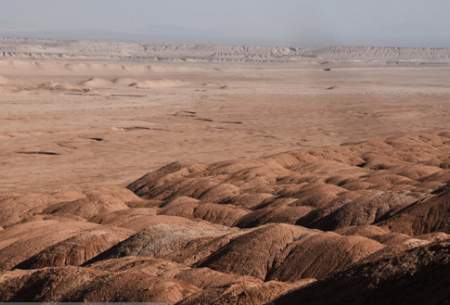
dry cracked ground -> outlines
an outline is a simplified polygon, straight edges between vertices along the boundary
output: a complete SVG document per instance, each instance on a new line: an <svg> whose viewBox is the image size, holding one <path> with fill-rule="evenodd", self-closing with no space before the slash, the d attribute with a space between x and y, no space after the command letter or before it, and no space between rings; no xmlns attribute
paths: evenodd
<svg viewBox="0 0 450 305"><path fill-rule="evenodd" d="M321 67L309 72L321 84L319 89L292 80L303 70L242 68L232 71L212 69L206 71L167 70L137 71L131 80L115 70L106 76L104 64L95 68L65 65L65 79L61 80L59 64L44 61L40 64L10 60L3 64L1 134L0 253L0 301L159 302L169 304L237 304L248 305L281 304L319 305L330 304L450 304L450 158L449 93L443 77L441 85L404 84L395 88L381 84L386 68L360 70L367 78L357 80L353 69L331 72L341 75L337 89L322 89L333 80ZM447 75L448 68L422 68L423 73ZM275 99L279 105L258 113L258 98L266 106ZM355 92L368 85L379 94ZM291 86L279 86L288 75ZM405 73L400 70L385 72L395 79L392 73ZM18 82L20 72L28 85ZM225 107L238 107L240 102L244 103L234 112ZM183 97L201 104L180 101ZM214 84L205 84L206 74ZM406 74L421 72L406 69ZM415 106L426 103L420 110Z"/></svg>

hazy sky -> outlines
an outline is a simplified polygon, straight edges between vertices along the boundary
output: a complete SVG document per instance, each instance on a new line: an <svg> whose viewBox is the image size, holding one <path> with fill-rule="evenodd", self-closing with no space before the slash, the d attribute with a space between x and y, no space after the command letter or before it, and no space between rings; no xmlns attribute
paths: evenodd
<svg viewBox="0 0 450 305"><path fill-rule="evenodd" d="M96 38L131 40L204 42L219 43L251 43L305 46L348 45L419 46L450 47L450 0L196 0L4 0L0 0L0 34L41 35L62 38Z"/></svg>

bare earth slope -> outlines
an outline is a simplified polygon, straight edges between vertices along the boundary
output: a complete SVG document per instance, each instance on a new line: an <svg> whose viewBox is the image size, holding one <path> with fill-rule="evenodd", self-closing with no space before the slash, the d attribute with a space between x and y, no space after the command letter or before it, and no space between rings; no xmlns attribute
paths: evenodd
<svg viewBox="0 0 450 305"><path fill-rule="evenodd" d="M450 304L449 282L450 144L450 52L446 49L351 48L308 49L187 45L154 45L102 42L67 42L44 40L4 39L0 41L0 301L158 302L181 305L214 304L256 305L271 304Z"/></svg>
<svg viewBox="0 0 450 305"><path fill-rule="evenodd" d="M336 304L447 304L450 300L448 290L450 283L450 241L410 250L398 256L388 257L372 262L357 265L343 272L336 274L324 281L313 284L308 287L287 294L270 304L313 304L317 305Z"/></svg>
<svg viewBox="0 0 450 305"><path fill-rule="evenodd" d="M3 301L148 301L187 304L342 304L383 304L391 302L398 304L444 304L448 297L449 250L448 168L442 166L449 158L450 146L449 133L411 135L324 148L293 151L251 160L238 160L207 164L170 164L146 175L129 186L140 198L125 189L105 188L95 191L84 191L81 199L67 201L62 194L43 195L39 208L30 209L17 223L6 222L0 234L0 262L2 267L0 297ZM208 213L195 213L204 206L208 206ZM21 202L20 197L13 200L4 197L4 202ZM399 296L399 290L408 292ZM234 220L225 224L224 219Z"/></svg>

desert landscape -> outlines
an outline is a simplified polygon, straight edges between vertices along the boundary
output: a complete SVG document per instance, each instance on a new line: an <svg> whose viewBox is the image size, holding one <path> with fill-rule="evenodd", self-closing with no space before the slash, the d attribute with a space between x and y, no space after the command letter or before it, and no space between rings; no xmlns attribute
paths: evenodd
<svg viewBox="0 0 450 305"><path fill-rule="evenodd" d="M0 40L0 302L152 302L164 304L237 304L250 305L277 304L450 304L450 48L291 48L188 44L157 44L6 38Z"/></svg>

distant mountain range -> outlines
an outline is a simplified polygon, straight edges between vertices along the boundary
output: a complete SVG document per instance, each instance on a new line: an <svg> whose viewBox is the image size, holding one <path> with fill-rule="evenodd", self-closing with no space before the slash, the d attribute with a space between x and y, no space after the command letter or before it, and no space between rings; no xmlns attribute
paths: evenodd
<svg viewBox="0 0 450 305"><path fill-rule="evenodd" d="M154 43L150 44L134 42L123 42L100 40L65 40L30 38L23 38L5 37L0 40L0 57L63 59L110 59L138 61L187 62L297 62L309 64L317 64L328 65L336 63L349 62L355 63L378 64L382 63L395 65L408 64L420 65L425 64L450 64L450 49L440 48L407 48L385 47L338 47L316 48L278 47L235 45L222 45L175 43Z"/></svg>

